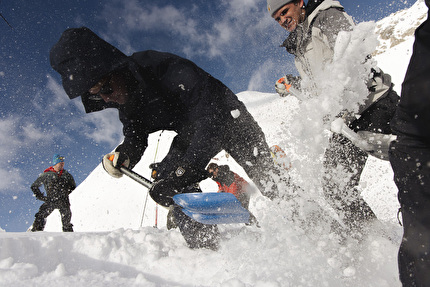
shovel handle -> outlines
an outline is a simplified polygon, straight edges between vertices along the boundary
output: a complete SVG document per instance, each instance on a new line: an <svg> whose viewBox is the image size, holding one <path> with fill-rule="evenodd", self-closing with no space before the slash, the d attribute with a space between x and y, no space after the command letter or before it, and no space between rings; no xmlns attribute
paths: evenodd
<svg viewBox="0 0 430 287"><path fill-rule="evenodd" d="M148 189L152 187L153 183L149 180L135 172L128 168L124 166L120 166L118 169L124 174L131 178L132 179L146 187ZM109 158L110 161L113 161L114 157L114 155L111 155Z"/></svg>

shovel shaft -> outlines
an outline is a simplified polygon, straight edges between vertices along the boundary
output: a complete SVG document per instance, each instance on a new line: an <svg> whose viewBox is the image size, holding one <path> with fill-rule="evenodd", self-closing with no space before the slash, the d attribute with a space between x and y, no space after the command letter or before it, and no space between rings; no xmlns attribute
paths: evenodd
<svg viewBox="0 0 430 287"><path fill-rule="evenodd" d="M151 188L153 184L152 183L151 181L147 179L135 172L130 169L123 166L122 166L119 168L121 172L137 182L141 184L147 188Z"/></svg>

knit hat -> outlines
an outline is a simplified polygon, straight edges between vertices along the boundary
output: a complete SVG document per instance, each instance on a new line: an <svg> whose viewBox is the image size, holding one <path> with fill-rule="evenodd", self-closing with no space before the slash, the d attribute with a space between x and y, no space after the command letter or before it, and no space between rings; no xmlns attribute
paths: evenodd
<svg viewBox="0 0 430 287"><path fill-rule="evenodd" d="M267 0L267 8L272 17L280 8L289 3L295 1L293 0Z"/></svg>
<svg viewBox="0 0 430 287"><path fill-rule="evenodd" d="M54 154L52 161L53 165L55 165L61 162L64 162L64 157L62 156L59 155L61 154Z"/></svg>

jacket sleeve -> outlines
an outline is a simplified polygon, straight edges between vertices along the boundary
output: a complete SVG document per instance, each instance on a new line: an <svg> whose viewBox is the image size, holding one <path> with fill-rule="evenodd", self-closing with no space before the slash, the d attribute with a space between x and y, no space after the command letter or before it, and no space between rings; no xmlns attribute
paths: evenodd
<svg viewBox="0 0 430 287"><path fill-rule="evenodd" d="M36 180L35 180L31 186L31 189L36 197L36 198L40 198L44 196L42 192L40 191L40 187L43 183L43 174L40 174Z"/></svg>
<svg viewBox="0 0 430 287"><path fill-rule="evenodd" d="M69 194L76 188L76 184L74 179L72 175L69 172L68 174L68 178L69 190Z"/></svg>
<svg viewBox="0 0 430 287"><path fill-rule="evenodd" d="M344 31L350 31L354 28L354 24L351 17L342 10L336 8L332 8L327 10L322 11L319 16L315 18L315 22L313 23L313 27L319 29L321 33L325 36L328 41L329 47L333 52L336 41L339 32Z"/></svg>
<svg viewBox="0 0 430 287"><path fill-rule="evenodd" d="M178 133L190 134L191 136L189 143L183 155L181 164L199 169L204 168L210 158L210 155L215 153L215 150L219 151L221 144L221 137L225 134L226 119L230 114L230 110L237 109L232 103L228 102L231 96L228 94L230 90L220 82L187 60L182 59L171 63L166 72L160 77L161 87L168 87L167 93L171 95L175 98L182 110L183 117L182 119L183 129Z"/></svg>
<svg viewBox="0 0 430 287"><path fill-rule="evenodd" d="M126 118L124 114L120 110L120 119L123 124L123 129L124 139L123 143L118 146L114 151L124 153L129 157L130 161L129 168L133 168L140 160L147 147L147 142L148 132L141 130L143 126L132 122Z"/></svg>

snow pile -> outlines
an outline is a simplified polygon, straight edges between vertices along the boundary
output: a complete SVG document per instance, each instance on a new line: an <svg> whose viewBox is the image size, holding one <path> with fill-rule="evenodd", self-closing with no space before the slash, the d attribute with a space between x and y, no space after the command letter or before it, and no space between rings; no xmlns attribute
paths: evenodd
<svg viewBox="0 0 430 287"><path fill-rule="evenodd" d="M337 107L325 100L317 106L307 105L315 100L300 102L294 97L281 98L275 94L266 94L255 92L243 92L238 95L261 126L270 145L276 144L283 148L293 162L293 177L303 180L306 195L295 201L271 201L257 193L252 196L250 209L260 222L261 228L236 224L220 226L221 242L219 251L201 250L189 250L178 229L168 231L165 227L166 211L155 205L147 195L147 190L127 177L118 180L108 176L100 166L72 193L71 200L75 233L60 233L61 227L58 211L48 218L46 232L32 233L16 233L0 232L0 286L7 286L260 286L400 286L397 268L397 251L400 240L401 228L396 222L397 207L396 188L392 180L392 172L388 162L369 158L360 183L363 195L382 222L382 226L375 225L369 235L362 240L340 240L324 223L299 217L291 220L295 206L301 208L298 213L311 216L321 208L309 200L320 199L319 180L322 154L328 135L320 130L326 125L322 118L327 114L333 115ZM167 152L174 133L160 132L150 135L148 149L135 171L146 177L150 176L149 164L160 160ZM223 151L213 160L221 164L229 164L234 171L247 178L242 169ZM361 74L352 74L353 67L348 67L337 76L349 83L354 91L354 75L360 80ZM377 56L378 65L391 75L404 74L406 67L391 69ZM413 43L409 41L409 46L402 50L389 51L395 58L404 58ZM216 185L211 179L202 183L202 188L208 192L216 190ZM361 52L354 49L347 53L364 53L375 44L371 41ZM354 48L353 41L345 41L341 47ZM334 86L337 78L326 84ZM365 31L365 26L360 26L357 31ZM338 53L340 60L346 54ZM359 98L360 93L351 97Z"/></svg>
<svg viewBox="0 0 430 287"><path fill-rule="evenodd" d="M408 9L397 12L379 21L376 28L378 32L380 44L376 52L376 54L384 53L386 50L391 49L409 39L413 38L415 29L427 18L427 7L424 0L418 0L413 6Z"/></svg>

